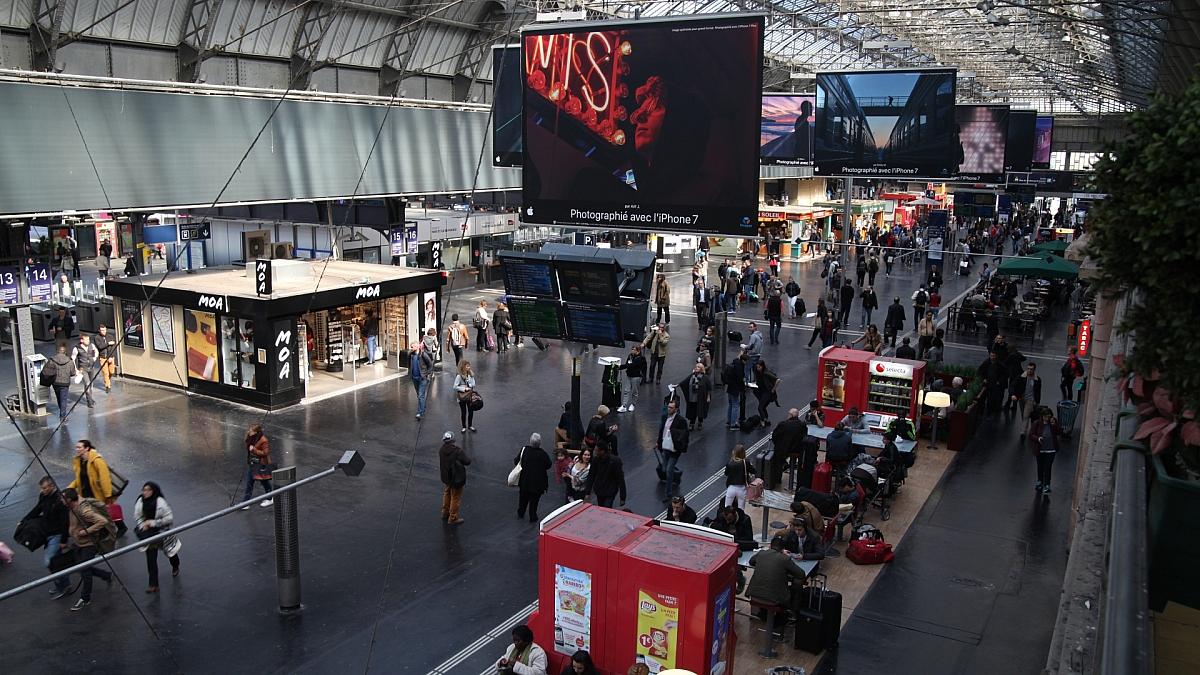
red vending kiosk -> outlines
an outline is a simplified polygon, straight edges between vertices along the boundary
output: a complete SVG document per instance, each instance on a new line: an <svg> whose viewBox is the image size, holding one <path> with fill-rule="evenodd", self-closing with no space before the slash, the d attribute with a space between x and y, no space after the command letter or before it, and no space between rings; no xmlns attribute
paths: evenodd
<svg viewBox="0 0 1200 675"><path fill-rule="evenodd" d="M528 622L538 643L547 653L551 673L558 673L572 654L581 649L589 651L601 672L625 673L633 658L623 664L610 659L616 645L617 610L611 599L618 593L618 561L622 546L650 529L653 520L648 517L600 507L580 501L562 507L544 519L539 538L538 610L532 614Z"/></svg>
<svg viewBox="0 0 1200 675"><path fill-rule="evenodd" d="M700 527L674 523L662 523L638 533L622 545L618 566L619 576L614 579L607 600L614 613L609 619L611 671L622 673L633 663L645 663L652 673L678 668L704 675L722 675L733 671L734 641L732 630L732 613L738 549L730 538Z"/></svg>
<svg viewBox="0 0 1200 675"><path fill-rule="evenodd" d="M820 402L827 425L832 425L845 416L850 407L856 407L865 414L878 416L878 426L884 426L902 410L911 418L915 418L918 410L918 398L920 386L923 381L925 365L923 361L881 357L867 351L829 346L820 353L816 399Z"/></svg>

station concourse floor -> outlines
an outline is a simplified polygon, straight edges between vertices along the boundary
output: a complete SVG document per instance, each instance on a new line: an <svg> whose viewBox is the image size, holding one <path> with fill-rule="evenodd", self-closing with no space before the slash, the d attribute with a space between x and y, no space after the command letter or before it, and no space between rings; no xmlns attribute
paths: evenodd
<svg viewBox="0 0 1200 675"><path fill-rule="evenodd" d="M133 485L121 502L131 520L135 490L145 479L159 482L179 524L240 500L246 425L263 422L276 460L306 476L331 466L345 449L358 449L368 462L362 476L331 476L299 491L303 614L285 618L277 613L272 510L255 507L182 534L182 574L172 579L160 560L161 593L147 596L144 557L130 554L111 563L121 580L110 589L98 581L89 608L69 613L70 598L50 602L43 587L4 602L0 673L51 672L85 668L92 672L347 672L480 673L498 658L505 642L504 631L486 635L536 599L536 527L515 517L516 492L503 483L518 449L534 430L549 439L569 390L569 357L558 344L543 353L528 345L501 355L469 351L486 403L464 445L471 458L460 526L441 525L436 453L443 430L459 431L458 410L451 391L452 363L433 382L426 419L416 423L414 389L405 377L304 406L268 413L175 390L119 380L91 411L80 405L56 433L41 420L19 424L61 485L68 483L73 442L88 437ZM1007 641L993 664L1011 664L1014 649L1043 658L1058 597L1052 591L1029 603L1013 588L1058 588L1065 551L1066 482L1043 509L1032 498L1032 459L1009 441L957 456L903 543L898 558L863 599L845 629L835 672L857 673L870 652L884 655L889 672L934 672L902 668L904 656L929 658L940 649L983 654L987 639L971 650L972 636L1000 629ZM620 445L632 510L656 516L662 509L662 488L654 476L652 446L666 384L685 377L698 335L687 297L689 273L673 274L672 346L663 383L643 385L637 412L620 415ZM765 346L764 358L783 380L781 406L770 410L775 421L813 397L817 352L803 349L812 327L785 321L781 346ZM12 425L0 432L0 491L0 537L7 537L34 501L41 467L24 470L33 455ZM733 442L753 443L766 433L727 432L721 422L725 397L718 391L708 423L681 462L687 491L723 468ZM11 588L41 575L41 556L20 549L13 565L0 566L0 588ZM918 271L898 267L891 279L877 278L881 303L916 290ZM817 263L786 263L782 274L796 274L811 311L820 279ZM467 318L479 299L496 300L497 289L466 289L450 294L449 308ZM589 413L600 401L599 369L592 354L584 363L583 410ZM951 359L975 364L984 357L980 346L951 349ZM12 389L11 351L0 357L0 388ZM724 485L720 480L691 498L696 506L711 503ZM762 318L761 303L739 310L731 326ZM947 280L947 302L966 288L966 279ZM557 485L541 502L544 515L561 501ZM982 624L980 599L990 596L993 619ZM1060 457L1055 481L1066 481L1072 468ZM1057 372L1057 363L1043 362L1044 372ZM1042 555L1058 538L1057 555ZM624 350L601 348L601 354L623 355Z"/></svg>

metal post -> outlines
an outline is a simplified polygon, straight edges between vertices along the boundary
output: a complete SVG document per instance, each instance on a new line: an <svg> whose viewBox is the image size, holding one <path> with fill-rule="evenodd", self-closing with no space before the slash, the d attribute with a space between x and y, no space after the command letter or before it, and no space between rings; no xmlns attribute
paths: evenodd
<svg viewBox="0 0 1200 675"><path fill-rule="evenodd" d="M718 386L723 386L723 369L726 364L728 339L727 332L727 316L724 311L714 312L714 328L715 336L713 364L714 368L713 381Z"/></svg>
<svg viewBox="0 0 1200 675"><path fill-rule="evenodd" d="M852 200L853 178L845 177L845 183L842 246L839 249L839 265L845 274L846 269L846 249L849 244L849 234L852 228Z"/></svg>
<svg viewBox="0 0 1200 675"><path fill-rule="evenodd" d="M572 447L581 449L583 440L582 435L583 431L581 414L581 367L582 359L580 353L572 353L571 394L572 409L569 416L569 420L572 424L570 435ZM583 349L582 344L578 348Z"/></svg>
<svg viewBox="0 0 1200 675"><path fill-rule="evenodd" d="M278 495L274 500L277 582L280 614L298 614L302 609L298 530L297 493L293 490ZM272 474L272 479L283 488L295 482L296 470L294 466L276 469Z"/></svg>

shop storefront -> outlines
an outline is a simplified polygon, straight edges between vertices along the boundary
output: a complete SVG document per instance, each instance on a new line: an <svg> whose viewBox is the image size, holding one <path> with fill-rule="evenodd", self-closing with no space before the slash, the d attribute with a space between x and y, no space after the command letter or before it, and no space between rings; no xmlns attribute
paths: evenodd
<svg viewBox="0 0 1200 675"><path fill-rule="evenodd" d="M439 272L343 261L305 260L272 260L269 292L257 295L253 262L246 268L213 268L196 273L111 280L107 286L116 306L116 322L123 337L119 362L124 376L180 387L218 398L273 410L375 381L394 379L407 371L409 349L425 329L440 327L439 298L444 279ZM368 364L368 334L373 332L376 363Z"/></svg>
<svg viewBox="0 0 1200 675"><path fill-rule="evenodd" d="M802 206L786 206L770 208L760 208L758 218L759 236L765 239L769 231L776 240L782 242L778 253L783 257L799 257L803 246L794 244L797 240L806 242L810 240L812 232L816 231L823 239L825 230L829 227L833 213L830 209Z"/></svg>
<svg viewBox="0 0 1200 675"><path fill-rule="evenodd" d="M886 204L883 200L856 200L851 202L851 214L853 225L859 233L863 234L873 226L881 230L884 226L884 219ZM834 214L832 219L840 223L844 212L844 202L838 201L815 202L814 207L831 210ZM833 233L834 241L844 241L844 235L841 227L835 227Z"/></svg>

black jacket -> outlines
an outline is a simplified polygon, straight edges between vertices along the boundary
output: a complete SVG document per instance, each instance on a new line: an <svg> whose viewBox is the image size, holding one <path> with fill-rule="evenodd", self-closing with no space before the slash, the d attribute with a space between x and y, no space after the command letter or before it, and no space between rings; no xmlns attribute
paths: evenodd
<svg viewBox="0 0 1200 675"><path fill-rule="evenodd" d="M732 535L741 550L754 550L758 544L754 537L752 520L743 510L737 509L738 514L737 518L733 524L727 523L723 515L718 515L708 526L712 529Z"/></svg>
<svg viewBox="0 0 1200 675"><path fill-rule="evenodd" d="M689 432L687 419L683 414L677 413L673 419L670 431L675 453L683 453L687 451L689 440ZM662 439L666 423L666 419L660 424L656 438L656 447L661 450L662 448Z"/></svg>
<svg viewBox="0 0 1200 675"><path fill-rule="evenodd" d="M56 491L50 495L40 495L37 503L25 516L20 522L23 523L41 518L43 531L48 536L58 534L64 536L68 534L68 527L69 513L67 507L60 501L60 492Z"/></svg>
<svg viewBox="0 0 1200 675"><path fill-rule="evenodd" d="M990 358L983 361L977 370L978 376L982 378L985 386L991 388L1005 387L1009 384L1008 372L1006 367L1003 362L999 360L993 361Z"/></svg>
<svg viewBox="0 0 1200 675"><path fill-rule="evenodd" d="M807 434L807 426L802 419L789 417L778 424L772 432L772 439L775 453L780 454L785 458L793 454L800 453L802 444Z"/></svg>
<svg viewBox="0 0 1200 675"><path fill-rule="evenodd" d="M465 485L466 479L466 466L472 462L464 451L451 441L444 441L439 451L439 465L441 482L450 487L461 487Z"/></svg>
<svg viewBox="0 0 1200 675"><path fill-rule="evenodd" d="M832 462L847 462L853 458L855 454L852 441L852 433L845 431L835 430L829 434L826 440L826 460Z"/></svg>
<svg viewBox="0 0 1200 675"><path fill-rule="evenodd" d="M803 558L807 560L820 560L824 558L824 554L820 550L821 535L810 528L806 528L806 533L802 549L798 534L793 530L789 528L788 532L784 535L784 550L794 554L803 554Z"/></svg>
<svg viewBox="0 0 1200 675"><path fill-rule="evenodd" d="M692 391L691 383L693 374L690 374L677 385L676 393L684 400L691 402L705 402L711 396L712 384L707 375L700 375L694 391Z"/></svg>
<svg viewBox="0 0 1200 675"><path fill-rule="evenodd" d="M862 302L862 307L865 309L869 309L873 310L878 308L878 301L876 293L873 291L863 291L860 295Z"/></svg>
<svg viewBox="0 0 1200 675"><path fill-rule="evenodd" d="M740 360L736 360L726 365L722 373L722 381L726 389L727 393L741 395L745 390L745 366Z"/></svg>
<svg viewBox="0 0 1200 675"><path fill-rule="evenodd" d="M917 358L916 350L910 345L905 345L903 344L896 348L895 355L897 358L913 360Z"/></svg>
<svg viewBox="0 0 1200 675"><path fill-rule="evenodd" d="M1026 380L1025 373L1021 372L1016 376L1011 379L1009 385L1009 394L1018 398L1023 398L1025 392ZM1041 403L1041 378L1035 375L1033 386L1033 399L1036 405Z"/></svg>
<svg viewBox="0 0 1200 675"><path fill-rule="evenodd" d="M619 494L622 503L626 502L626 485L623 470L623 463L619 457L610 453L604 453L603 455L599 454L592 460L590 471L585 484L585 492L604 497L610 497Z"/></svg>
<svg viewBox="0 0 1200 675"><path fill-rule="evenodd" d="M670 521L681 522L691 524L695 524L697 519L697 513L689 506L685 505L684 509L679 518L675 517L672 509L668 506L668 511L665 520Z"/></svg>
<svg viewBox="0 0 1200 675"><path fill-rule="evenodd" d="M550 458L546 451L540 447L524 446L519 454L514 459L514 466L519 462L522 468L518 485L520 491L528 493L540 494L548 491L548 472L552 465Z"/></svg>
<svg viewBox="0 0 1200 675"><path fill-rule="evenodd" d="M748 485L753 478L755 472L752 465L749 464L748 460L735 460L731 459L724 469L725 481L725 486L743 486Z"/></svg>
<svg viewBox="0 0 1200 675"><path fill-rule="evenodd" d="M598 444L603 444L607 447L611 447L612 435L610 432L610 426L607 421L599 417L593 416L588 422L585 431L585 436L590 436L594 438Z"/></svg>
<svg viewBox="0 0 1200 675"><path fill-rule="evenodd" d="M840 290L841 307L850 307L854 298L854 291L853 287L844 285Z"/></svg>
<svg viewBox="0 0 1200 675"><path fill-rule="evenodd" d="M643 378L645 374L647 362L644 355L629 353L625 361L620 367L620 369L626 371L626 375L630 378Z"/></svg>
<svg viewBox="0 0 1200 675"><path fill-rule="evenodd" d="M894 303L888 307L885 323L885 329L890 329L896 332L902 331L906 312L904 307L899 303Z"/></svg>

